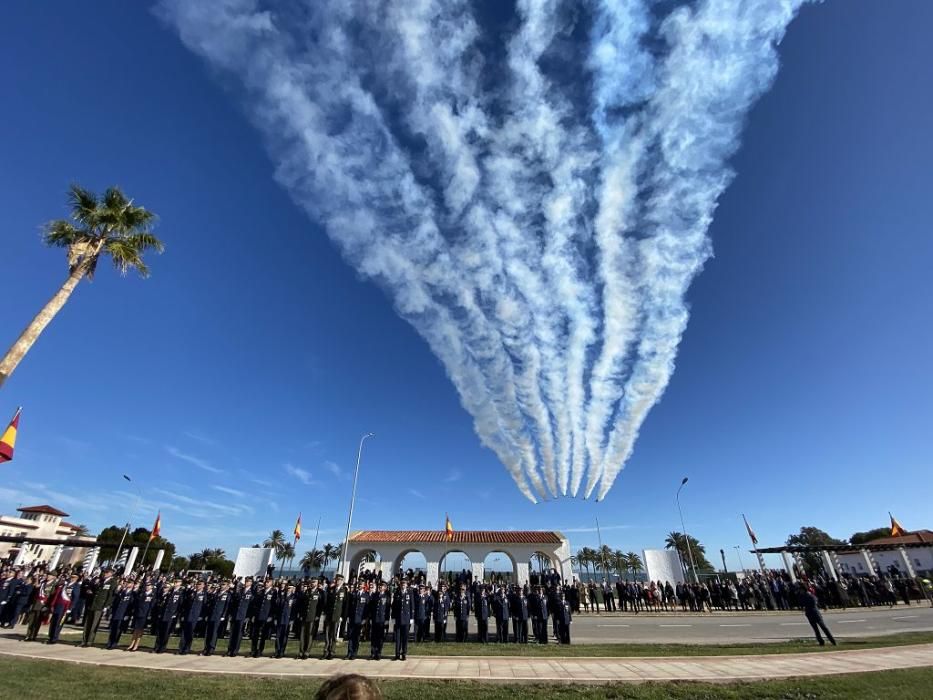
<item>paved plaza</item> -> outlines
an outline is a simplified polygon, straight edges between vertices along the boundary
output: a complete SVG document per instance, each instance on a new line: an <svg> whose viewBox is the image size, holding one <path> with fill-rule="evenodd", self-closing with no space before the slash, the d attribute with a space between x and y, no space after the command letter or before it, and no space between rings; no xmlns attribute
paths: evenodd
<svg viewBox="0 0 933 700"><path fill-rule="evenodd" d="M337 673L352 671L383 679L446 679L524 682L531 681L584 683L666 681L734 681L842 674L933 666L933 644L800 654L778 654L754 656L598 658L460 657L411 657L406 661L330 661L262 658L258 659L167 655L107 651L95 648L82 648L65 643L52 646L19 642L17 638L7 635L0 638L0 655L98 665L183 672L288 677L328 677Z"/></svg>

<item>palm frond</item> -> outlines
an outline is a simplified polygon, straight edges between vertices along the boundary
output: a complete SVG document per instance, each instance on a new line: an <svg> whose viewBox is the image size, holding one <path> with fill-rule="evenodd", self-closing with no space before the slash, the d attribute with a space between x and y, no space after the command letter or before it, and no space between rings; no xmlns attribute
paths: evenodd
<svg viewBox="0 0 933 700"><path fill-rule="evenodd" d="M93 192L76 184L71 184L69 190L69 201L72 211L72 218L90 227L96 226L97 222L98 202L97 197Z"/></svg>
<svg viewBox="0 0 933 700"><path fill-rule="evenodd" d="M125 276L130 268L135 269L143 278L148 277L149 271L136 248L127 244L125 240L120 238L111 238L105 243L104 250L109 254L114 265L121 275Z"/></svg>
<svg viewBox="0 0 933 700"><path fill-rule="evenodd" d="M124 243L136 249L140 254L151 250L160 254L164 251L164 245L161 240L149 231L144 231L120 237Z"/></svg>
<svg viewBox="0 0 933 700"><path fill-rule="evenodd" d="M64 220L56 220L46 224L43 231L43 239L46 245L57 247L69 247L80 240L87 235L87 232L77 228L69 222Z"/></svg>

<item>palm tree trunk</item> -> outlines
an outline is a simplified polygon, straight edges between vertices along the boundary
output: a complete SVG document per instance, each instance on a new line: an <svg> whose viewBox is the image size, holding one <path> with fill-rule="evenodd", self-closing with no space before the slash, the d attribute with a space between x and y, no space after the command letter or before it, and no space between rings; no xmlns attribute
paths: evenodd
<svg viewBox="0 0 933 700"><path fill-rule="evenodd" d="M19 337L0 362L0 388L12 373L46 327L67 301L77 285L84 276L86 271L86 265L78 265L75 270L71 273L62 286L40 311L23 331Z"/></svg>

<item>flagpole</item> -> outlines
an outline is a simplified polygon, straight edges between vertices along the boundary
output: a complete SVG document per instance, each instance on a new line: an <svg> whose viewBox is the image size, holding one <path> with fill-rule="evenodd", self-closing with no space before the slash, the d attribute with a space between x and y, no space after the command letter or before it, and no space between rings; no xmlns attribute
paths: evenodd
<svg viewBox="0 0 933 700"><path fill-rule="evenodd" d="M374 437L374 433L367 433L362 436L359 445L351 495L351 499L348 516L348 521L340 560L339 561L337 573L347 565L347 576L349 576L349 568L346 562L347 552L356 494L363 443L368 438Z"/></svg>
<svg viewBox="0 0 933 700"><path fill-rule="evenodd" d="M742 514L744 524L745 524L747 532L753 545L753 549L756 555L759 565L760 571L764 576L765 570L763 559L757 547L757 543L754 538L751 537L751 529L747 521L745 514Z"/></svg>

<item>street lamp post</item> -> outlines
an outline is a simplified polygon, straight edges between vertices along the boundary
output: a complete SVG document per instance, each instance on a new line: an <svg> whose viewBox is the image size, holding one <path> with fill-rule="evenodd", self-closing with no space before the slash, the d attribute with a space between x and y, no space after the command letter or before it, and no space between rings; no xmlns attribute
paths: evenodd
<svg viewBox="0 0 933 700"><path fill-rule="evenodd" d="M699 580L693 555L689 537L686 531L682 511L679 500L680 492L685 484L688 482L688 477L684 477L677 491L676 499L682 527L682 531L687 547L693 576L695 583L699 583Z"/></svg>
<svg viewBox="0 0 933 700"><path fill-rule="evenodd" d="M358 454L354 475L346 532L343 545L341 557L338 567L338 572L342 571L346 564L347 551L355 500L362 450L364 441L368 438L374 437L374 433L368 433L363 435L359 443Z"/></svg>
<svg viewBox="0 0 933 700"><path fill-rule="evenodd" d="M745 571L744 564L741 557L741 548L739 545L735 545L733 549L736 549L738 558L740 563L740 566L744 574Z"/></svg>

